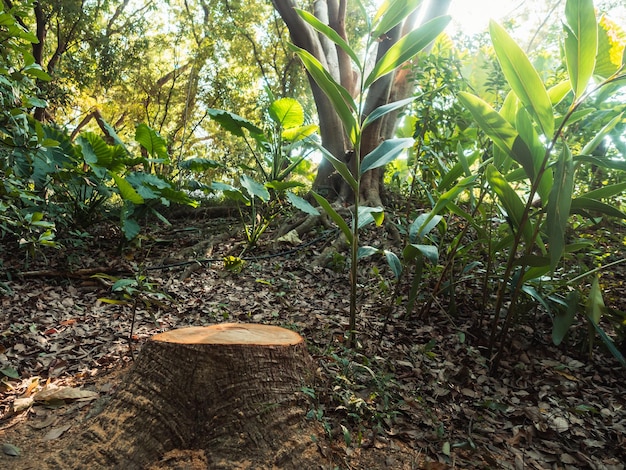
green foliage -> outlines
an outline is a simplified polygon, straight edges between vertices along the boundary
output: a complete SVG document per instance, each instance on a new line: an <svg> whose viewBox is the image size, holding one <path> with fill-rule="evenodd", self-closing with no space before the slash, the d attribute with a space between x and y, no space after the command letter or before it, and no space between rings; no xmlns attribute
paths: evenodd
<svg viewBox="0 0 626 470"><path fill-rule="evenodd" d="M346 89L340 85L311 53L292 45L311 77L325 93L341 120L345 131L353 147L355 168L351 170L348 166L325 150L323 154L351 188L355 197L352 220L347 223L323 196L314 193L315 199L342 231L351 247L350 268L350 309L349 342L351 346L355 344L358 276L357 265L360 258L378 250L359 247L359 230L369 221L382 222L383 213L381 208L360 207L360 183L365 172L389 163L399 156L404 149L412 145L413 139L408 138L392 139L383 142L366 156L361 154L361 142L363 129L390 112L407 104L408 100L385 105L372 111L369 117L360 126L361 118L359 114L368 91L376 80L393 71L415 56L441 33L449 21L449 17L436 18L399 39L374 65L373 69L365 76L365 61L360 61L355 51L341 38L306 12L296 10L302 18L345 51L359 72L360 82L358 86L358 105ZM414 2L385 2L378 10L372 23L366 18L369 28L365 50L365 58L376 45L376 31L399 24L418 5ZM388 260L396 267L393 256L386 256ZM367 214L363 224L360 219L363 214Z"/></svg>
<svg viewBox="0 0 626 470"><path fill-rule="evenodd" d="M137 308L141 305L150 315L155 325L159 326L155 312L155 308L161 309L167 307L167 302L171 301L171 297L160 289L157 284L152 282L141 272L137 272L133 278L122 278L102 273L93 276L91 277L101 279L111 284L110 288L115 297L105 297L97 299L101 302L114 305L127 306L131 307L131 324L128 339L129 350L134 360L133 346L133 335L136 318Z"/></svg>
<svg viewBox="0 0 626 470"><path fill-rule="evenodd" d="M498 313L508 303L503 321L498 314L493 316L489 348L499 348L492 368L497 367L509 329L518 316L522 296L526 295L550 311L550 303L556 302L559 313L555 315L553 337L556 344L562 341L578 310L578 295L571 294L564 300L553 293L544 296L533 286L549 272L555 289L559 283L557 269L564 256L581 247L567 242L567 232L572 214L598 212L623 218L623 214L618 208L599 200L620 193L621 186L612 185L585 192L576 182L589 160L589 156L621 118L622 113L617 111L592 134L581 144L573 130L577 120L587 114L606 121L596 107L579 114L589 96L600 96L601 90L620 80L623 67L615 69L611 76L602 78L589 90L598 52L597 41L598 31L592 0L567 0L564 47L568 78L550 90L546 88L538 72L524 52L498 24L491 22L490 36L504 76L511 90L499 112L482 99L470 93L459 93L459 100L468 108L478 125L494 144L494 163L484 166L484 176L513 232L497 241L489 239L489 245L508 252L494 310ZM591 336L595 335L603 306L597 280L592 286L587 309ZM618 168L601 157L596 163L601 168ZM613 354L617 351L606 334L599 334ZM565 99L564 104L562 114L554 107ZM573 96L566 97L566 84L570 85ZM489 256L497 256L498 251L491 251ZM603 47L603 53L608 54L608 48ZM597 58L606 62L606 56Z"/></svg>
<svg viewBox="0 0 626 470"><path fill-rule="evenodd" d="M288 181L304 161L310 149L309 140L317 130L317 126L305 123L304 111L299 102L291 98L283 98L273 101L269 106L264 130L240 116L224 110L208 109L209 116L230 133L244 140L248 150L255 160L257 179L243 173L238 179L239 187L215 181L211 186L212 191L221 191L227 198L250 208L248 218L240 208L240 214L244 223L244 227L248 248L253 247L272 222L284 209L284 203L288 202L298 209L310 214L318 214L317 210L306 201L289 190L304 185L298 181Z"/></svg>

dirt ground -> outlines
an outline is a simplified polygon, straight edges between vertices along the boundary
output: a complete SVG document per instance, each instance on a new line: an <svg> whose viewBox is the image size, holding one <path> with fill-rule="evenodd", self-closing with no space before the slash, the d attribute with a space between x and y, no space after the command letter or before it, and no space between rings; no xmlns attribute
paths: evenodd
<svg viewBox="0 0 626 470"><path fill-rule="evenodd" d="M333 240L334 233L312 232L301 244L267 243L248 253L244 265L223 262L226 256L238 256L243 248L238 220L205 216L173 220L173 226L155 226L137 243L119 250L120 234L104 225L92 236L77 240L26 264L20 251L7 248L0 252L4 274L0 282L0 469L45 469L45 458L60 450L106 404L146 339L155 333L179 327L230 322L254 322L278 325L300 332L323 380L305 392L311 401L307 417L317 434L312 436L322 469L504 468L509 469L624 469L626 460L626 372L597 340L592 358L581 348L588 331L582 321L559 348L551 344L551 318L534 306L511 334L498 372L490 375L483 336L475 327L482 296L470 281L457 285L454 310L449 303L434 302L427 316L403 318L403 304L394 308L387 322L393 278L383 259L371 258L362 263L359 294L358 347L348 351L345 341L349 308L346 257L337 254L328 267L315 267L311 261ZM133 326L132 305L106 303L105 299L121 299L110 290L115 278L135 279L136 272L143 276L143 298L152 301L138 303ZM164 456L151 469L207 469L207 458L201 452L179 449ZM602 278L607 305L626 311L621 264ZM624 250L622 228L612 231L607 250ZM388 240L383 227L369 236ZM233 468L246 468L244 452ZM158 300L149 290L168 295ZM92 277L103 272L113 278Z"/></svg>

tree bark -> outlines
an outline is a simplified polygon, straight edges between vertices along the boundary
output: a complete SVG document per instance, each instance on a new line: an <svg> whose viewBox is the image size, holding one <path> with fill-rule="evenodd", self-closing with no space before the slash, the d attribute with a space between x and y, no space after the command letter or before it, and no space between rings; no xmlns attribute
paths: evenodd
<svg viewBox="0 0 626 470"><path fill-rule="evenodd" d="M293 8L297 7L295 0L271 0L274 6L289 29L293 43L306 50L316 57L330 72L338 82L354 95L358 79L347 55L341 48L334 45L334 51L328 51L328 40L320 35L297 15ZM326 96L309 77L319 120L322 145L337 158L347 163L351 149L347 147L347 141L341 122ZM390 74L378 80L369 90L364 111L365 116L381 105L408 97L413 93L414 85L410 80L410 69L401 69L395 74ZM331 200L338 198L349 201L352 197L351 190L337 174L328 160L322 159L312 188ZM346 39L345 22L347 11L347 0L318 0L314 3L315 13L319 20L327 24L339 34L342 38ZM369 127L363 137L360 159L364 157L383 141L393 137L398 111ZM381 196L381 182L384 171L381 167L365 174L361 182L361 197L364 204L373 206L382 205ZM402 23L382 37L377 52L377 60L401 37L413 29L417 13L411 15ZM452 0L430 0L421 8L426 8L422 21L425 22L446 13Z"/></svg>
<svg viewBox="0 0 626 470"><path fill-rule="evenodd" d="M295 332L274 326L251 324L220 324L207 327L190 327L157 334L146 343L133 367L104 411L88 422L86 429L72 440L61 454L47 462L50 468L75 469L84 468L87 461L90 469L141 469L157 464L169 451L201 452L211 469L250 468L296 468L309 457L312 463L320 458L304 423L305 410L303 397L299 392L313 369L302 338ZM249 467L240 467L243 461L249 463Z"/></svg>

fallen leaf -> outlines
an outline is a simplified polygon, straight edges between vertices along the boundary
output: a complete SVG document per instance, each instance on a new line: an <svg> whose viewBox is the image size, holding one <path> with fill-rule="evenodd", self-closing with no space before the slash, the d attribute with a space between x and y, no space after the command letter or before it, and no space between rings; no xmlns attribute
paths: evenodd
<svg viewBox="0 0 626 470"><path fill-rule="evenodd" d="M33 397L26 397L22 398L16 398L13 403L13 412L18 413L25 410L29 408L33 405L34 399L33 401Z"/></svg>
<svg viewBox="0 0 626 470"><path fill-rule="evenodd" d="M34 394L33 399L38 402L49 402L59 400L90 400L97 399L99 395L98 392L69 387L62 387L58 388L48 388Z"/></svg>
<svg viewBox="0 0 626 470"><path fill-rule="evenodd" d="M65 425L54 428L47 432L42 439L43 441L47 441L56 439L58 438L64 433L71 428L71 424L67 424L69 425Z"/></svg>
<svg viewBox="0 0 626 470"><path fill-rule="evenodd" d="M21 452L19 448L11 444L5 443L3 443L1 447L3 453L10 456L15 456L13 457L19 456Z"/></svg>

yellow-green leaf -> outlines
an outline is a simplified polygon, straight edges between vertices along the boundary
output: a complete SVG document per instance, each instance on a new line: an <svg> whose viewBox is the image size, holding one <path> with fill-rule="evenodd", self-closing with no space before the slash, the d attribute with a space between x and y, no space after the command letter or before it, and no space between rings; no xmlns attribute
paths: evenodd
<svg viewBox="0 0 626 470"><path fill-rule="evenodd" d="M576 97L580 97L585 91L593 73L598 45L598 29L592 0L567 0L565 10L566 21L563 26L565 35L564 45L567 67L572 89Z"/></svg>
<svg viewBox="0 0 626 470"><path fill-rule="evenodd" d="M490 33L494 48L506 80L525 107L527 107L538 123L543 133L551 138L554 131L554 119L552 105L544 85L539 75L524 52L501 26L492 20L490 24Z"/></svg>

